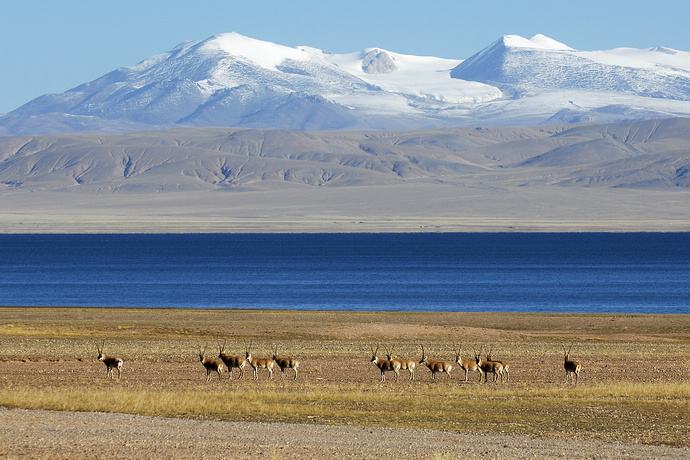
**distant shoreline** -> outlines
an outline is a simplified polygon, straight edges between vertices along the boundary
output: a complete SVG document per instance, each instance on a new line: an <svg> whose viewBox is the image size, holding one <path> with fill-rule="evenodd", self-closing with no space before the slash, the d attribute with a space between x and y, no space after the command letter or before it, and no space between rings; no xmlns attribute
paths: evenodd
<svg viewBox="0 0 690 460"><path fill-rule="evenodd" d="M492 310L384 310L364 309L360 310L354 309L295 308L291 309L281 308L233 307L188 307L154 306L150 307L136 306L76 306L26 305L21 306L5 305L0 305L0 312L39 310L48 311L52 313L59 311L72 312L80 310L90 312L94 312L150 314L166 312L170 313L229 314L275 315L339 315L343 316L354 315L369 315L376 316L399 315L404 316L411 315L426 316L443 315L502 317L511 316L516 317L531 316L535 318L568 318L572 317L611 318L652 318L657 317L670 318L674 317L685 318L690 317L690 313L656 312L642 312L600 311L596 312L564 311L541 311L519 310L510 311Z"/></svg>
<svg viewBox="0 0 690 460"><path fill-rule="evenodd" d="M260 314L265 312L276 314L344 314L387 315L391 314L416 315L525 315L566 317L567 316L578 317L591 316L608 317L615 316L628 317L679 316L684 317L690 315L690 313L653 313L635 312L629 313L607 312L540 311L536 311L464 310L459 311L417 310L367 310L345 309L325 309L321 308L309 309L268 308L246 307L180 307L158 306L153 307L133 306L90 306L68 305L56 306L40 305L36 306L26 305L20 306L0 305L0 309L7 310L41 309L70 311L79 310L100 311L104 310L134 312L168 311L175 312L182 311L212 314L217 313L251 313Z"/></svg>
<svg viewBox="0 0 690 460"><path fill-rule="evenodd" d="M690 221L683 219L677 221L630 223L598 222L594 223L556 222L515 222L511 224L487 221L483 223L433 222L426 223L405 221L399 222L386 221L338 222L331 225L309 221L302 221L273 223L265 221L247 222L243 223L218 221L199 225L192 222L140 222L134 223L116 222L102 223L91 221L82 221L78 223L57 222L47 223L28 222L16 223L8 222L0 218L0 235L61 234L231 234L381 234L389 233L396 234L436 233L440 234L463 233L651 233L690 233Z"/></svg>

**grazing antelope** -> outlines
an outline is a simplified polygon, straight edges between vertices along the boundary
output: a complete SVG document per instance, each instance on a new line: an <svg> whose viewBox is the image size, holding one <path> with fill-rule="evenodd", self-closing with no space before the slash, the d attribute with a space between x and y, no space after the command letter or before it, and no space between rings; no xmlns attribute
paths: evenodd
<svg viewBox="0 0 690 460"><path fill-rule="evenodd" d="M277 345L272 346L273 352L272 360L277 364L281 371L281 382L284 382L285 372L286 369L293 369L294 373L294 377L293 381L297 379L297 375L299 364L299 360L294 359L290 357L279 357L277 354Z"/></svg>
<svg viewBox="0 0 690 460"><path fill-rule="evenodd" d="M479 383L484 376L484 372L481 367L478 363L478 353L474 349L474 358L462 358L461 353L461 349L458 349L456 355L455 361L459 366L465 373L465 377L464 381L468 383L468 371L476 371L479 375Z"/></svg>
<svg viewBox="0 0 690 460"><path fill-rule="evenodd" d="M378 343L375 350L370 344L370 347L372 352L371 363L378 367L380 371L380 381L383 382L385 381L385 372L394 372L396 383L399 379L399 373L401 365L400 362L386 359L387 360L382 360L377 356L377 352L379 348Z"/></svg>
<svg viewBox="0 0 690 460"><path fill-rule="evenodd" d="M477 365L481 368L484 373L484 383L487 383L489 373L493 374L493 383L497 383L498 377L503 371L503 367L501 363L494 361L482 360L481 355L481 347L480 352L476 356L476 361Z"/></svg>
<svg viewBox="0 0 690 460"><path fill-rule="evenodd" d="M114 379L113 370L116 369L118 373L118 379L122 378L121 377L121 369L123 365L123 360L119 358L111 356L107 356L103 353L103 349L105 342L104 340L101 345L96 344L98 353L97 359L102 362L103 362L106 367L106 374L108 378Z"/></svg>
<svg viewBox="0 0 690 460"><path fill-rule="evenodd" d="M219 343L219 351L218 358L224 363L228 370L229 380L232 380L233 376L233 369L236 368L240 370L239 380L243 377L244 373L244 369L246 365L246 361L244 357L236 355L231 355L225 354L225 348L226 342L225 340L221 346Z"/></svg>
<svg viewBox="0 0 690 460"><path fill-rule="evenodd" d="M250 342L249 346L245 350L245 354L246 360L252 368L254 381L258 381L258 369L266 369L269 374L269 379L272 379L273 375L274 361L268 358L257 358L252 356L251 352L252 342Z"/></svg>
<svg viewBox="0 0 690 460"><path fill-rule="evenodd" d="M505 361L493 360L492 357L492 350L490 350L487 355L487 361L500 363L502 368L500 373L501 383L503 383L505 377L505 381L508 382L509 380L509 363Z"/></svg>
<svg viewBox="0 0 690 460"><path fill-rule="evenodd" d="M581 371L581 364L577 361L570 359L570 352L572 348L572 344L567 351L563 345L562 346L564 353L564 368L567 382L571 382L574 374L574 381L577 385L580 371Z"/></svg>
<svg viewBox="0 0 690 460"><path fill-rule="evenodd" d="M432 374L432 380L436 380L436 375L439 371L447 374L450 379L451 377L451 371L453 367L453 363L451 361L433 360L427 358L425 352L423 345L420 345L422 352L422 357L419 363L424 364L428 367Z"/></svg>
<svg viewBox="0 0 690 460"><path fill-rule="evenodd" d="M399 363L401 370L407 370L410 375L410 381L414 381L414 375L416 367L416 361L411 359L402 358L398 357L399 358L394 358L392 354L394 347L390 347L392 348L386 352L386 357L388 361L395 361Z"/></svg>
<svg viewBox="0 0 690 460"><path fill-rule="evenodd" d="M207 358L205 355L207 347L204 347L204 349L199 351L199 359L201 363L204 367L206 371L206 382L210 381L212 372L216 372L220 380L221 379L223 370L223 363L219 360L215 358Z"/></svg>

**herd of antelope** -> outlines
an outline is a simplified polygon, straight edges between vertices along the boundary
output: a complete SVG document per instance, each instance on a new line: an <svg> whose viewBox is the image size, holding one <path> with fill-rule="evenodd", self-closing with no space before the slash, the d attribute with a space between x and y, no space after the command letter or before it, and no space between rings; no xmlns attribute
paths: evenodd
<svg viewBox="0 0 690 460"><path fill-rule="evenodd" d="M232 380L232 372L236 367L240 371L239 380L244 376L244 369L247 364L252 368L254 380L258 380L258 373L260 369L266 369L268 373L268 378L272 380L274 367L277 365L281 372L281 381L284 381L286 370L291 369L294 373L294 380L297 379L298 370L300 362L296 359L284 356L278 356L277 346L273 344L272 349L273 353L271 358L259 358L252 355L252 342L245 344L245 354L243 358L241 355L230 355L225 353L225 349L226 341L221 346L219 343L219 353L217 357L206 357L206 348L199 351L199 359L206 371L206 380L209 381L214 371L221 379L225 368L228 368L229 379Z"/></svg>
<svg viewBox="0 0 690 460"><path fill-rule="evenodd" d="M424 346L420 345L422 354L419 364L425 365L431 373L432 380L436 379L437 374L446 374L450 379L452 370L456 364L464 371L464 381L468 383L468 375L470 371L478 373L480 382L484 379L485 384L488 380L488 374L492 374L492 383L498 383L499 379L501 383L509 381L509 363L492 359L492 350L488 351L485 359L481 358L482 347L479 351L474 350L473 358L463 358L461 350L457 349L454 361L432 359L426 356ZM398 381L400 370L408 370L411 382L413 380L417 362L414 360L393 356L393 347L386 349L386 360L378 357L379 344L375 348L370 344L372 353L371 362L380 370L380 381L385 381L385 372L394 372L395 380ZM579 373L579 363L578 368L577 373Z"/></svg>
<svg viewBox="0 0 690 460"><path fill-rule="evenodd" d="M274 367L277 365L281 373L281 382L284 382L286 369L294 372L293 381L297 379L300 361L291 357L279 356L277 345L272 345L272 358L259 358L251 354L253 342L245 343L245 356L228 354L225 351L226 341L218 345L218 357L206 357L207 347L199 351L199 360L206 371L206 381L210 381L214 371L220 380L224 371L228 370L228 378L232 381L234 368L239 370L239 379L243 378L245 365L251 366L254 380L258 381L259 370L264 369L268 372L268 378L272 380ZM473 357L463 358L461 349L457 347L454 361L432 359L427 356L423 345L420 345L422 356L418 363L427 367L431 373L432 380L436 379L437 374L446 374L450 379L452 370L456 365L464 371L464 381L468 382L469 371L479 373L479 382L488 383L488 375L492 374L492 383L509 382L509 362L492 359L492 348L486 353L485 358L480 357L483 349L473 350ZM370 362L380 370L380 381L384 383L386 372L393 372L397 383L401 370L408 370L410 382L414 380L417 360L394 356L394 346L385 349L385 360L378 356L379 344L375 348L370 344L372 354ZM117 370L119 380L124 361L114 356L108 356L103 353L104 341L97 348L98 354L97 359L105 364L107 377L114 378L113 370ZM568 350L562 345L564 356L565 381L577 384L581 367L580 363L570 358L572 344Z"/></svg>

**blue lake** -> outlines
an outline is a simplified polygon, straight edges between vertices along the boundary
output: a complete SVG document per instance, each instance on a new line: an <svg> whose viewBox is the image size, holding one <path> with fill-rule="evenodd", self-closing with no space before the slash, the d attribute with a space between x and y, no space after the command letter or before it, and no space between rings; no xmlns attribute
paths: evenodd
<svg viewBox="0 0 690 460"><path fill-rule="evenodd" d="M690 233L580 234L531 233L481 234L208 234L158 235L0 235L0 306L110 306L218 308L231 307L311 309L454 311L524 311L690 313Z"/></svg>

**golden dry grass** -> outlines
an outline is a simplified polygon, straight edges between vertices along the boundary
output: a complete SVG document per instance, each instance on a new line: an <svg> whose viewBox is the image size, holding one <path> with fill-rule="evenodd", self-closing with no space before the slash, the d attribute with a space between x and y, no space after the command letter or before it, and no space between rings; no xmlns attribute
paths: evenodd
<svg viewBox="0 0 690 460"><path fill-rule="evenodd" d="M273 421L441 429L450 431L565 436L577 438L613 438L638 442L687 446L687 424L690 407L690 383L654 384L610 383L571 388L562 386L549 388L476 386L472 388L450 385L394 388L380 388L376 385L331 384L299 386L299 391L283 387L237 388L215 388L196 390L148 390L122 387L91 389L77 388L7 388L0 390L0 406L75 411L117 412L159 416L262 421Z"/></svg>
<svg viewBox="0 0 690 460"><path fill-rule="evenodd" d="M445 313L388 313L72 309L0 309L0 406L77 411L120 412L160 416L440 429L461 432L510 433L573 438L587 438L688 446L687 429L690 419L690 316L481 314ZM404 370L400 382L378 383L378 372L369 362L368 344L378 341L396 342L398 352L418 358L417 343L424 342L431 355L449 359L457 343L469 349L482 343L493 348L496 356L511 362L511 383L478 385L474 374L466 385L456 368L452 378L431 382L426 368L417 368L417 381L408 383ZM299 381L268 382L264 373L257 384L248 372L244 380L206 382L195 351L206 342L212 348L221 337L228 337L228 351L241 352L243 340L253 340L257 354L268 354L270 343L279 342L282 350L300 358L302 365ZM105 380L105 367L95 360L95 340L107 338L106 351L125 358L122 381ZM573 354L584 363L580 386L564 384L560 343L574 343Z"/></svg>

